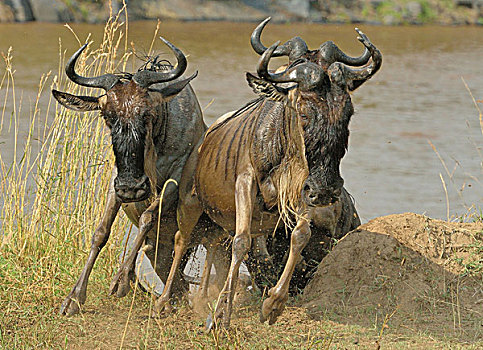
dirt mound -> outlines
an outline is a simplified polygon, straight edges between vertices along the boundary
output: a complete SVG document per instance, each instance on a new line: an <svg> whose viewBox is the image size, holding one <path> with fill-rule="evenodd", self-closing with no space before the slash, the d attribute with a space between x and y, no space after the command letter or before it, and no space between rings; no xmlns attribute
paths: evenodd
<svg viewBox="0 0 483 350"><path fill-rule="evenodd" d="M483 338L483 223L450 223L415 214L409 213L382 217L371 221L346 235L320 264L314 278L305 289L303 299L311 317L319 318L328 316L346 322L377 326L387 317L392 316L388 324L400 330L421 331L440 336L456 335L470 341Z"/></svg>

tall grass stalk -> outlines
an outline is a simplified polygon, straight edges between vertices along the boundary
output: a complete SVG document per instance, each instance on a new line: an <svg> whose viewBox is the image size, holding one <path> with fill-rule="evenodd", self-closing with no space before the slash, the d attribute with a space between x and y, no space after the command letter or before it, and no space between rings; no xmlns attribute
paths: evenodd
<svg viewBox="0 0 483 350"><path fill-rule="evenodd" d="M453 169L450 171L444 159L435 146L429 139L428 142L431 147L440 161L445 171L449 183L457 194L466 210L466 212L452 217L449 216L450 209L450 205L447 186L443 176L441 173L439 174L445 194L446 202L446 212L447 220L468 221L483 221L483 214L481 204L467 204L463 195L463 189L467 186L466 182L459 186L455 181L454 175L457 169L462 167L456 159ZM472 100L478 114L478 118L482 135L483 135L483 114L478 104L478 103L482 103L482 100L476 100L472 92L464 79L462 77L462 81ZM471 189L474 191L479 191L478 187L483 189L483 184L476 175L466 174L469 177L474 181L476 189ZM470 138L471 141L475 147L475 150L480 160L481 171L483 174L483 155L480 149L474 141Z"/></svg>
<svg viewBox="0 0 483 350"><path fill-rule="evenodd" d="M66 55L70 56L72 52L66 53L59 42L59 69L56 75L49 73L40 77L37 96L30 110L22 107L22 101L15 89L14 51L11 47L3 56L4 72L0 82L0 99L3 103L0 124L0 135L13 137L13 161L10 165L0 156L0 307L3 311L0 320L1 328L18 321L18 312L47 303L49 308L56 308L79 274L89 249L91 236L103 213L113 160L109 135L104 128L104 123L97 113L79 113L68 110L53 102L50 90L53 88L81 95L98 95L99 91L82 87L71 82L66 78L64 71ZM121 22L118 14L112 16L106 23L102 42L96 45L91 41L76 65L77 73L86 76L97 76L102 74L123 71L132 55L127 50L127 40L123 45L122 41L126 36L127 25ZM127 220L121 215L113 226L113 234L105 249L102 259L107 269L101 270L100 274L110 275L117 262L120 237L126 228ZM20 134L20 125L28 123L26 135ZM75 35L80 46L84 42ZM23 296L19 301L19 290Z"/></svg>

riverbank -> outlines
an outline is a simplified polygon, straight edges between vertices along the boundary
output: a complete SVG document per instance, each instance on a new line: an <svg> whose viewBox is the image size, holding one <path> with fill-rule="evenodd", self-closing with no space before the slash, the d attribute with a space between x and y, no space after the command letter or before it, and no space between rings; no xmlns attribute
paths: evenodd
<svg viewBox="0 0 483 350"><path fill-rule="evenodd" d="M342 1L326 0L224 0L142 0L128 2L129 21L163 19L191 21L244 21L257 22L271 15L274 22L289 22L300 21L322 23L363 23L387 25L428 24L459 25L483 25L483 0L346 0ZM0 22L22 22L29 21L52 22L73 22L104 23L110 12L117 13L123 6L123 1L61 0L6 0L0 4Z"/></svg>
<svg viewBox="0 0 483 350"><path fill-rule="evenodd" d="M259 292L248 292L242 303L235 306L231 331L202 332L206 315L195 314L185 298L174 313L157 315L152 312L152 299L137 288L124 299L107 296L108 287L116 266L115 260L103 251L91 279L87 301L80 315L69 318L57 315L58 306L74 281L80 265L67 263L68 258L56 252L40 259L24 254L19 257L5 245L0 255L0 306L3 311L0 316L0 348L8 349L37 347L55 349L165 348L170 349L313 349L344 348L481 349L483 336L481 326L482 305L483 222L457 223L436 220L420 215L408 213L377 218L349 233L322 261L316 274L301 298L290 298L287 307L275 325L260 324L258 318L262 297ZM76 259L83 260L85 254L77 250Z"/></svg>

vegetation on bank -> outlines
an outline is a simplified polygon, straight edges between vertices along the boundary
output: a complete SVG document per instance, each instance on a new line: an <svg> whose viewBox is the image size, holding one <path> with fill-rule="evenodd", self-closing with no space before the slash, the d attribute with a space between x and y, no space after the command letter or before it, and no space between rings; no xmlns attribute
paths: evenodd
<svg viewBox="0 0 483 350"><path fill-rule="evenodd" d="M88 254L91 236L102 213L113 159L110 149L110 141L102 119L95 113L78 113L56 106L51 99L47 105L39 103L41 96L51 96L50 88L86 95L93 92L68 81L63 70L65 63L64 50L59 47L59 71L42 76L39 82L37 99L30 104L15 87L15 49L3 53L0 78L0 135L13 135L16 147L12 164L0 158L0 311L0 349L29 349L33 348L56 349L124 348L211 349L316 349L361 347L366 348L452 348L478 349L481 343L463 345L451 337L439 339L417 329L401 334L392 332L390 320L378 318L370 319L370 325L335 322L330 313L317 320L309 319L304 309L294 306L298 300L292 300L278 323L272 326L258 323L259 298L239 309L230 332L219 331L203 334L203 318L197 316L185 305L181 305L177 313L154 318L147 317L152 299L138 289L123 300L107 296L108 287L118 265L118 257L123 248L121 242L123 232L130 224L122 214L116 220L110 239L99 258L90 279L87 302L82 314L72 318L58 316L58 308L77 278ZM125 39L127 27L114 17L107 22L102 43L91 44L76 66L80 75L90 76L128 70L134 57ZM21 122L29 119L29 129L24 133L19 131ZM481 271L481 263L467 268L472 271ZM79 44L86 42L86 38L78 38Z"/></svg>
<svg viewBox="0 0 483 350"><path fill-rule="evenodd" d="M140 0L126 2L131 20L160 19L198 20L258 21L268 16L272 16L274 21L284 22L291 21L308 21L338 23L364 22L390 25L413 24L483 24L483 1L479 0L263 0L259 1L247 0ZM126 3L122 0L46 0L8 1L0 4L0 21L27 21L31 20L46 21L103 23L108 16L110 10L119 11Z"/></svg>
<svg viewBox="0 0 483 350"><path fill-rule="evenodd" d="M372 0L368 1L354 1L358 10L350 12L352 8L345 7L346 11L340 5L335 7L334 15L328 19L339 19L347 22L354 21L359 21L390 25L413 24L483 24L483 6L480 8L470 8L466 6L459 6L460 2L457 0Z"/></svg>

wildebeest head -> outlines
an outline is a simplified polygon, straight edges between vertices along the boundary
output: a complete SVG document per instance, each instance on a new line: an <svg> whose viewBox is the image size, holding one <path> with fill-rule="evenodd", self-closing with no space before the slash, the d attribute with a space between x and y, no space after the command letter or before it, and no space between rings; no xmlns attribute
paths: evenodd
<svg viewBox="0 0 483 350"><path fill-rule="evenodd" d="M344 182L340 175L340 163L347 149L349 133L348 125L353 112L353 108L349 92L357 88L362 83L358 82L352 84L345 89L333 86L332 81L339 79L328 75L340 74L340 70L335 70L329 73L329 68L334 63L347 65L347 71L353 70L349 66L357 67L366 65L372 56L367 47L361 57L349 57L331 41L326 41L316 50L310 50L304 40L299 37L294 37L282 45L275 45L268 49L261 43L261 34L266 24L270 21L270 17L263 21L256 27L251 36L251 45L258 54L262 55L258 72L260 77L271 83L276 83L270 88L280 94L287 90L281 87L287 85L282 83L297 83L296 92L292 94L292 98L287 94L292 101L295 112L301 123L304 135L305 149L305 154L309 170L309 174L302 191L302 196L307 204L315 206L333 203L338 200ZM270 57L278 57L288 56L289 62L285 70L279 73L269 73L267 68Z"/></svg>
<svg viewBox="0 0 483 350"><path fill-rule="evenodd" d="M162 68L154 65L149 70L146 65L135 74L107 74L97 77L88 78L80 76L74 71L75 63L87 45L82 46L69 60L66 66L66 73L70 80L81 86L105 89L106 93L100 97L78 96L53 90L53 95L63 106L78 111L88 111L99 110L111 132L111 138L117 170L117 176L114 181L114 188L119 199L123 202L132 202L146 200L156 188L156 154L153 141L153 133L159 132L167 101L178 94L196 75L196 73L187 79L177 81L158 89L151 87L155 84L174 80L183 74L187 66L187 62L183 53L167 40L161 38L173 51L177 60L176 68L166 65Z"/></svg>
<svg viewBox="0 0 483 350"><path fill-rule="evenodd" d="M334 92L331 88L329 79L325 69L316 63L300 59L292 63L283 72L273 73L268 71L268 62L280 43L276 43L263 53L258 66L258 74L261 79L249 74L247 78L251 87L258 93L275 100L282 101L286 104L285 110L291 111L292 117L298 119L304 142L305 156L308 168L308 176L302 188L302 198L310 206L321 206L328 205L337 201L341 193L342 187L344 182L340 174L340 162L345 154L348 143L349 131L348 126L353 110L349 94L338 91ZM279 83L296 83L296 85L288 88L282 87Z"/></svg>

